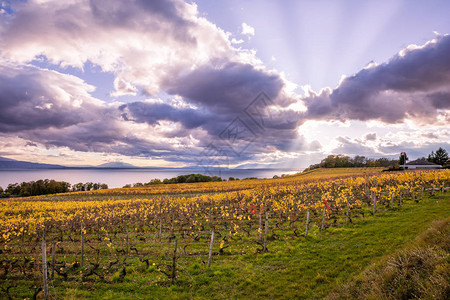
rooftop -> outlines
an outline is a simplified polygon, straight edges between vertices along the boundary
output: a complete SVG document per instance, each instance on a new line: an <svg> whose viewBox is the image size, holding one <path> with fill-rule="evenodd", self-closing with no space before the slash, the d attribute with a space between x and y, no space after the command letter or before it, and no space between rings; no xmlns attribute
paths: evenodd
<svg viewBox="0 0 450 300"><path fill-rule="evenodd" d="M440 166L440 165L424 160L420 159L416 159L418 160L411 161L405 164L408 165L429 165Z"/></svg>

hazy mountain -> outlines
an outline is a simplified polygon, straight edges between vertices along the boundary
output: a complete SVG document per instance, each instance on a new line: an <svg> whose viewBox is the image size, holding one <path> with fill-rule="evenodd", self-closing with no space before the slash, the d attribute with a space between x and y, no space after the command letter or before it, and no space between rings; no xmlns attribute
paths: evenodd
<svg viewBox="0 0 450 300"><path fill-rule="evenodd" d="M119 169L136 169L140 168L151 169L182 170L198 173L203 173L207 171L224 171L224 168L220 167L212 167L204 168L200 166L174 167L138 167L128 163L120 162L112 162L106 163L96 166L83 165L66 167L66 166L50 164L35 163L10 159L8 158L0 157L0 169L80 169L104 168ZM256 169L272 169L282 170L275 165L248 164L244 164L234 168L235 170Z"/></svg>
<svg viewBox="0 0 450 300"><path fill-rule="evenodd" d="M66 168L66 167L59 165L50 164L34 163L22 161L15 160L2 157L0 157L0 169L61 169Z"/></svg>
<svg viewBox="0 0 450 300"><path fill-rule="evenodd" d="M15 161L13 159L3 158L5 157L0 157L0 162L5 161Z"/></svg>
<svg viewBox="0 0 450 300"><path fill-rule="evenodd" d="M287 169L285 170L289 170L291 169L281 168L280 168L278 164L267 164L251 163L247 163L238 166L232 169L238 170L241 169L269 169L278 170L282 170Z"/></svg>
<svg viewBox="0 0 450 300"><path fill-rule="evenodd" d="M118 162L108 162L110 163L105 163L98 166L95 168L140 168L128 163Z"/></svg>

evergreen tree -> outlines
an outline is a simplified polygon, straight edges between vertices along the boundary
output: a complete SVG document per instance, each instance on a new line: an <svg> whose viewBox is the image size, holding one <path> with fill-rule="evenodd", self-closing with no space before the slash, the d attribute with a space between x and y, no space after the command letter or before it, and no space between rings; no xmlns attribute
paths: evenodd
<svg viewBox="0 0 450 300"><path fill-rule="evenodd" d="M434 153L434 154L432 158L432 162L441 165L445 165L447 162L449 157L447 151L441 147ZM433 155L433 152L432 153Z"/></svg>

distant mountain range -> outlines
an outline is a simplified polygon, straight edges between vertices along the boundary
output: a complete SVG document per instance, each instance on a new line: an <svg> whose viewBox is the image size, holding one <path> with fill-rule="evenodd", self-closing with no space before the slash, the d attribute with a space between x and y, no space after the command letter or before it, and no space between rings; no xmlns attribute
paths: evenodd
<svg viewBox="0 0 450 300"><path fill-rule="evenodd" d="M0 169L63 169L67 167L65 167L60 165L48 164L34 163L23 161L19 161L2 157L0 157Z"/></svg>
<svg viewBox="0 0 450 300"><path fill-rule="evenodd" d="M82 168L140 168L131 164L120 162L113 162L102 164L98 166L78 166L70 167L59 165L51 164L35 163L10 159L8 158L0 157L0 169L68 169L77 168L75 169Z"/></svg>
<svg viewBox="0 0 450 300"><path fill-rule="evenodd" d="M175 170L184 170L192 172L200 172L204 171L202 167L196 166L192 166L176 168L170 167L138 167L128 163L118 162L112 162L106 163L96 166L65 166L52 164L36 163L15 160L7 158L0 157L0 170L28 169L109 169L136 169ZM248 169L277 169L276 166L261 166L257 164L248 164L240 166L233 168L237 170L239 169L243 170ZM222 168L216 167L209 167L208 170L223 170Z"/></svg>
<svg viewBox="0 0 450 300"><path fill-rule="evenodd" d="M65 166L52 164L36 163L21 161L16 160L3 157L0 157L0 169L6 170L21 169L106 169L110 168L111 169L178 169L195 170L199 170L202 168L196 167L168 168L164 167L138 167L128 163L120 162L112 162L106 163L96 166L82 165L84 166Z"/></svg>

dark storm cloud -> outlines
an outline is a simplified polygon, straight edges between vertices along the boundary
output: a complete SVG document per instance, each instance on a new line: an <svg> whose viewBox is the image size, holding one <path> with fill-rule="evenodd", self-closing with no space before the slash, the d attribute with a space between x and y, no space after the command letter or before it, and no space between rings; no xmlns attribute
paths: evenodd
<svg viewBox="0 0 450 300"><path fill-rule="evenodd" d="M204 146L217 139L219 134L228 124L234 116L230 114L226 115L218 115L204 106L198 109L188 108L180 108L164 103L157 103L145 101L141 101L122 105L119 108L120 113L123 120L128 122L145 123L152 126L161 124L161 121L168 121L173 122L176 126L169 130L162 133L166 138L181 138L191 136L199 141L200 146ZM202 129L201 134L197 133L194 129Z"/></svg>
<svg viewBox="0 0 450 300"><path fill-rule="evenodd" d="M47 146L66 147L78 151L86 152L90 151L97 152L111 152L112 147L117 143L124 132L112 122L108 122L108 120L103 120L99 121L92 121L61 129L57 128L51 128L43 131L37 130L24 132L19 134L20 137L36 140Z"/></svg>
<svg viewBox="0 0 450 300"><path fill-rule="evenodd" d="M70 103L73 101L83 101L83 99L61 99L66 96L60 94L60 89L56 86L65 86L68 91L76 89L78 83L74 78L67 76L60 76L56 73L51 71L39 70L34 68L26 69L17 69L0 66L0 132L8 132L12 133L32 129L44 129L52 127L61 128L77 124L83 122L95 113L97 106L86 102L82 107L75 107Z"/></svg>
<svg viewBox="0 0 450 300"><path fill-rule="evenodd" d="M0 98L0 133L15 135L27 141L29 145L39 144L48 147L67 147L72 150L86 152L115 153L131 156L139 156L161 158L172 161L182 160L191 162L195 161L196 146L203 147L214 141L220 140L219 135L235 116L246 116L243 112L218 114L214 110L215 106L199 105L198 109L188 108L181 108L163 103L156 103L147 101L130 103L119 106L109 106L91 97L88 92L92 88L78 78L52 71L35 68L19 68L1 65ZM170 121L180 125L173 129L160 134L168 138L194 138L199 142L193 149L179 148L170 143L152 138L151 132L148 139L139 138L128 128L130 123L146 123L153 127L161 121ZM291 140L295 138L291 130L282 130L278 133L267 131L265 137L272 137L270 142L263 140L248 153L244 153L237 157L227 148L230 163L249 158L260 151L275 149L287 149ZM220 147L226 148L224 141ZM253 122L248 118L247 123Z"/></svg>
<svg viewBox="0 0 450 300"><path fill-rule="evenodd" d="M242 63L229 62L220 67L215 67L211 65L206 65L171 81L166 83L168 92L172 94L181 96L191 103L210 113L206 115L200 115L191 111L187 111L184 117L189 119L196 118L203 128L211 135L204 140L214 138L231 123L234 118L239 117L258 137L258 141L253 144L254 148L265 150L273 145L275 150L287 151L292 143L298 136L295 130L301 120L299 113L289 110L275 112L268 109L272 105L282 107L296 101L282 95L282 90L284 86L284 82L279 75L258 69L251 65ZM257 124L258 120L253 119L243 112L249 110L264 115L264 124ZM259 101L258 96L263 92L266 97L265 101Z"/></svg>
<svg viewBox="0 0 450 300"><path fill-rule="evenodd" d="M269 106L274 105L279 107L285 106L293 101L282 97L283 80L277 74L273 74L263 70L259 70L248 64L228 62L219 68L215 68L211 65L205 65L191 72L165 83L169 93L183 97L188 103L192 104L197 108L180 108L164 103L158 103L147 101L134 102L120 106L119 110L123 120L129 122L146 123L153 126L163 121L170 121L178 124L175 129L164 132L164 136L170 138L191 136L197 140L199 146L203 147L213 142L233 152L226 137L228 130L233 134L234 130L247 133L238 137L236 143L251 137L251 148L244 147L246 151L253 152L278 150L287 151L292 143L298 136L295 130L300 120L298 113L288 110L281 112L268 112ZM252 119L246 110L259 114L264 120L264 124L258 124L259 120ZM259 101L258 97L264 91L264 101ZM239 118L238 127L234 127L233 121ZM194 131L190 129L200 129L201 133ZM240 150L238 155L244 155Z"/></svg>
<svg viewBox="0 0 450 300"><path fill-rule="evenodd" d="M134 102L129 104L125 104L119 107L119 111L125 112L121 115L128 121L132 120L139 123L147 123L152 125L158 124L160 120L165 120L175 122L179 122L187 129L197 128L207 122L207 118L211 120L212 116L206 113L202 113L198 110L187 108L177 108L167 104L162 103L138 102Z"/></svg>
<svg viewBox="0 0 450 300"><path fill-rule="evenodd" d="M88 92L93 88L74 76L66 75L52 71L30 67L24 68L18 68L0 64L0 133L8 136L17 136L27 141L27 145L33 146L38 143L47 147L66 147L78 151L86 151L116 153L120 151L126 153L131 151L123 148L123 145L128 143L128 133L118 121L119 115L115 107L108 107L103 103L91 97ZM129 148L133 147L130 143Z"/></svg>
<svg viewBox="0 0 450 300"><path fill-rule="evenodd" d="M211 108L205 105L201 106L203 109L182 108L178 108L163 103L141 102L128 103L119 107L120 114L124 120L129 122L146 123L150 125L155 125L160 123L160 121L170 121L179 125L175 129L165 132L164 136L168 138L191 136L197 140L199 146L204 147L212 142L222 149L226 149L232 152L233 148L244 139L252 140L247 144L251 147L238 146L239 149L245 148L245 153L238 151L242 159L244 155L253 155L262 152L267 152L279 150L284 151L289 151L293 140L297 140L298 136L295 130L299 119L297 113L267 114L263 128L259 127L251 118L242 111L230 112L226 112L226 108L222 114L215 112L216 107ZM234 134L235 130L243 135L238 134L237 140L230 142L227 138L227 130ZM297 143L298 147L303 148L304 143ZM200 132L190 129L201 129ZM296 121L288 121L290 117Z"/></svg>
<svg viewBox="0 0 450 300"><path fill-rule="evenodd" d="M37 130L22 132L17 135L22 138L37 141L49 148L54 147L67 147L73 150L83 152L112 153L128 156L135 156L159 158L170 160L171 157L182 156L183 152L175 149L171 144L155 141L151 139L143 139L132 135L115 119L106 119L88 122L61 129L55 128L50 128L46 130Z"/></svg>
<svg viewBox="0 0 450 300"><path fill-rule="evenodd" d="M278 74L271 74L265 71L257 70L253 65L240 63L228 62L224 66L217 68L212 65L206 65L199 68L166 84L168 93L179 95L198 105L205 106L219 114L236 114L242 112L245 108L259 93L263 91L272 99L277 98L284 84Z"/></svg>
<svg viewBox="0 0 450 300"><path fill-rule="evenodd" d="M337 88L332 91L325 91L318 95L314 95L303 100L307 103L308 111L305 117L309 119L367 120L378 119L387 123L398 123L409 117L431 121L436 119L438 109L448 109L450 105L449 97L450 79L450 35L437 37L435 42L430 42L424 46L416 49L404 50L402 54L397 55L388 62L374 67L364 69L352 76L345 78Z"/></svg>
<svg viewBox="0 0 450 300"><path fill-rule="evenodd" d="M428 95L428 97L431 101L432 105L438 109L450 109L450 92L445 93L443 92L438 92L436 93L435 93ZM449 83L450 85L450 80Z"/></svg>

